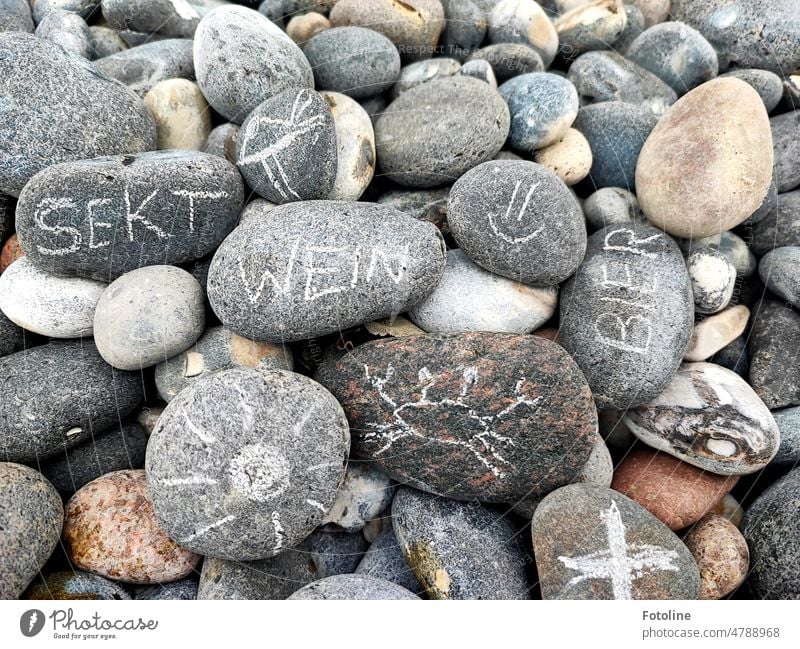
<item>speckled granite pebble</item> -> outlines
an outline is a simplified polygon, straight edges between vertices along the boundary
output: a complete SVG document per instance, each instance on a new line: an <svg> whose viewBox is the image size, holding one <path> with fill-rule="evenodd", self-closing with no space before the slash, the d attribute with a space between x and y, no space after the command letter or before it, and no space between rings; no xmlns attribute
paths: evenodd
<svg viewBox="0 0 800 649"><path fill-rule="evenodd" d="M800 366L796 361L798 351L800 347L800 314L782 302L765 299L754 309L752 326L748 342L750 361L749 383L764 402L771 409L800 405Z"/></svg>
<svg viewBox="0 0 800 649"><path fill-rule="evenodd" d="M96 62L96 67L110 77L119 81L142 97L158 83L163 80L176 78L193 79L195 75L194 63L192 57L192 39L167 39L144 43L102 58Z"/></svg>
<svg viewBox="0 0 800 649"><path fill-rule="evenodd" d="M500 44L489 45L477 50L470 55L467 61L484 60L490 64L498 80L502 81L521 74L544 71L545 67L540 55L533 47L520 43L498 43Z"/></svg>
<svg viewBox="0 0 800 649"><path fill-rule="evenodd" d="M131 600L130 595L122 586L115 582L98 575L76 570L50 573L38 578L25 593L22 599L31 600Z"/></svg>
<svg viewBox="0 0 800 649"><path fill-rule="evenodd" d="M351 575L338 575L314 582L302 588L291 595L288 599L293 600L415 600L419 599L416 595L395 583L375 577L355 574Z"/></svg>
<svg viewBox="0 0 800 649"><path fill-rule="evenodd" d="M749 550L746 541L735 525L721 516L714 514L708 514L695 524L683 540L697 561L701 576L701 585L699 599L721 599L736 590L746 577L749 567Z"/></svg>
<svg viewBox="0 0 800 649"><path fill-rule="evenodd" d="M389 580L418 595L424 590L406 561L391 524L388 524L372 542L356 570L356 574L362 574Z"/></svg>
<svg viewBox="0 0 800 649"><path fill-rule="evenodd" d="M88 25L78 14L61 10L49 11L34 31L36 36L60 45L67 51L87 59L91 59L91 36Z"/></svg>

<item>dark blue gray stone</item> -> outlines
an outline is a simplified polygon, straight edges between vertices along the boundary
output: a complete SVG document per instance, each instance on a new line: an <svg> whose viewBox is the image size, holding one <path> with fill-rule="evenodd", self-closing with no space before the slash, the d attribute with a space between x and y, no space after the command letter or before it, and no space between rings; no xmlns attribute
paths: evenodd
<svg viewBox="0 0 800 649"><path fill-rule="evenodd" d="M44 19L49 12L54 11L63 10L80 15L82 18L87 19L100 7L100 0L35 0L32 4L34 9L32 10L34 22L38 24Z"/></svg>
<svg viewBox="0 0 800 649"><path fill-rule="evenodd" d="M291 595L290 600L418 600L418 597L395 583L374 577L363 575L336 575L312 583L302 588Z"/></svg>
<svg viewBox="0 0 800 649"><path fill-rule="evenodd" d="M118 583L97 575L72 569L71 571L55 572L42 575L29 587L22 598L28 600L130 600L131 598L128 592Z"/></svg>
<svg viewBox="0 0 800 649"><path fill-rule="evenodd" d="M633 191L635 187L635 172L638 158L645 141L659 120L654 114L641 106L619 101L610 101L584 106L579 112L573 127L581 132L589 143L592 153L592 166L588 178L595 188L612 187L621 187Z"/></svg>
<svg viewBox="0 0 800 649"><path fill-rule="evenodd" d="M675 91L655 75L615 52L594 51L585 53L576 59L569 69L568 78L575 85L583 103L620 101L633 104L660 117L677 99Z"/></svg>
<svg viewBox="0 0 800 649"><path fill-rule="evenodd" d="M197 599L198 587L198 581L194 578L187 578L182 580L174 582L150 587L142 590L134 596L134 600L193 600Z"/></svg>
<svg viewBox="0 0 800 649"><path fill-rule="evenodd" d="M775 210L770 212L752 228L749 244L753 252L758 256L762 256L777 247L790 246L800 246L800 190L777 195L777 205Z"/></svg>
<svg viewBox="0 0 800 649"><path fill-rule="evenodd" d="M749 382L758 395L771 410L784 407L800 405L800 366L795 362L793 350L800 348L800 315L788 305L781 302L765 299L754 308L751 331L749 338L750 365Z"/></svg>
<svg viewBox="0 0 800 649"><path fill-rule="evenodd" d="M620 224L606 227L590 236L586 258L576 273L563 288L560 303L560 343L571 355L586 376L598 407L625 410L653 399L666 387L680 364L693 330L694 308L689 277L679 249L669 236L649 225L637 224Z"/></svg>
<svg viewBox="0 0 800 649"><path fill-rule="evenodd" d="M631 42L643 32L645 28L645 17L641 10L635 5L625 3L624 8L627 20L625 28L622 33L613 44L613 49L618 52L624 55Z"/></svg>
<svg viewBox="0 0 800 649"><path fill-rule="evenodd" d="M384 35L370 29L353 26L328 29L318 33L303 45L303 51L313 70L317 89L335 91L359 99L380 94L389 88L399 77L401 64L399 52L393 43Z"/></svg>
<svg viewBox="0 0 800 649"><path fill-rule="evenodd" d="M48 40L61 46L67 51L88 59L92 59L91 36L88 24L77 14L60 10L49 12L36 28L35 36Z"/></svg>
<svg viewBox="0 0 800 649"><path fill-rule="evenodd" d="M276 342L303 340L403 312L427 296L437 284L444 269L444 244L438 230L432 225L412 218L387 206L365 203L322 201L304 201L280 206L241 225L219 247L209 271L208 294L215 313L226 327L249 339Z"/></svg>
<svg viewBox="0 0 800 649"><path fill-rule="evenodd" d="M101 5L103 17L111 27L121 30L126 29L148 33L158 32L166 36L191 38L201 18L196 7L187 1L175 0L134 0L102 0Z"/></svg>
<svg viewBox="0 0 800 649"><path fill-rule="evenodd" d="M115 370L105 363L90 340L84 341L54 342L0 358L0 376L6 377L0 388L0 456L11 461L32 461L51 456L63 450L64 446L73 447L90 438L94 431L104 430L134 411L142 397L141 377L137 374Z"/></svg>
<svg viewBox="0 0 800 649"><path fill-rule="evenodd" d="M746 69L733 70L722 75L724 77L734 77L746 82L757 91L763 102L768 113L777 107L781 99L783 92L783 87L780 76L768 70L750 68Z"/></svg>
<svg viewBox="0 0 800 649"><path fill-rule="evenodd" d="M761 279L770 291L790 304L796 307L800 306L800 247L796 246L777 247L769 252L759 261L759 274Z"/></svg>
<svg viewBox="0 0 800 649"><path fill-rule="evenodd" d="M338 147L334 118L328 103L322 95L310 89L289 89L264 101L245 120L237 135L236 148L236 164L250 187L267 200L279 204L304 200L327 199L332 192L337 171Z"/></svg>
<svg viewBox="0 0 800 649"><path fill-rule="evenodd" d="M545 67L540 54L533 48L522 43L499 43L486 46L473 52L466 61L479 60L486 60L491 66L498 80L502 81L521 74L544 71Z"/></svg>
<svg viewBox="0 0 800 649"><path fill-rule="evenodd" d="M17 207L17 232L20 244L32 263L51 273L87 277L103 281L110 281L133 269L156 264L179 264L199 259L212 252L236 225L244 200L243 182L235 167L218 156L192 151L155 151L142 154L100 158L51 166L38 174L26 185Z"/></svg>
<svg viewBox="0 0 800 649"><path fill-rule="evenodd" d="M750 550L750 569L746 583L752 594L759 599L800 599L800 526L800 518L797 514L797 507L800 500L800 468L795 468L764 491L746 510L741 528Z"/></svg>
<svg viewBox="0 0 800 649"><path fill-rule="evenodd" d="M10 320L0 311L0 357L6 356L19 350L22 346L24 337L24 333L22 329Z"/></svg>
<svg viewBox="0 0 800 649"><path fill-rule="evenodd" d="M529 73L512 78L501 85L498 90L508 105L511 117L509 140L514 148L530 154L557 141L565 134L576 118L579 106L577 91L570 81L555 74L543 73Z"/></svg>
<svg viewBox="0 0 800 649"><path fill-rule="evenodd" d="M770 119L770 125L773 139L774 157L774 174L780 194L800 186L800 110L776 116Z"/></svg>
<svg viewBox="0 0 800 649"><path fill-rule="evenodd" d="M174 78L193 79L195 74L192 52L192 41L188 39L167 39L144 43L105 57L98 60L95 65L108 76L121 82L142 97L154 86L161 81Z"/></svg>
<svg viewBox="0 0 800 649"><path fill-rule="evenodd" d="M372 542L356 570L356 574L362 574L389 580L418 595L422 592L423 588L414 575L404 557L402 549L395 536L393 528L389 525L383 529L376 539Z"/></svg>
<svg viewBox="0 0 800 649"><path fill-rule="evenodd" d="M746 380L748 380L749 370L749 354L747 348L747 338L743 335L738 337L711 357L710 362L724 367L733 371Z"/></svg>
<svg viewBox="0 0 800 649"><path fill-rule="evenodd" d="M800 464L800 407L792 407L773 411L772 414L777 424L780 431L780 444L778 452L771 462L776 465L786 465L794 467Z"/></svg>
<svg viewBox="0 0 800 649"><path fill-rule="evenodd" d="M443 55L463 61L474 51L479 48L486 34L487 22L484 12L478 3L471 0L442 0L445 17L445 28L441 38L441 44L444 49Z"/></svg>
<svg viewBox="0 0 800 649"><path fill-rule="evenodd" d="M135 153L156 148L156 127L152 116L140 98L105 75L84 58L67 52L56 44L23 32L0 33L0 97L14 97L13 101L0 101L0 178L0 192L17 196L26 182L37 172L56 163L122 153Z"/></svg>

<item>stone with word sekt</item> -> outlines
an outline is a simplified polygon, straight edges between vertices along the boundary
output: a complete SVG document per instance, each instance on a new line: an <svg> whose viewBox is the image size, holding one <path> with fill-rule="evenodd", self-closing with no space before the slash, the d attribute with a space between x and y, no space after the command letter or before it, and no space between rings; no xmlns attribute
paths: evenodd
<svg viewBox="0 0 800 649"><path fill-rule="evenodd" d="M562 291L560 341L584 372L599 407L625 409L651 400L664 389L679 365L691 336L694 310L689 278L683 259L675 242L661 231L642 223L602 228L590 237L586 259Z"/></svg>
<svg viewBox="0 0 800 649"><path fill-rule="evenodd" d="M486 162L470 170L453 185L448 200L448 225L460 248L476 263L490 271L525 284L558 284L574 273L584 256L587 238L585 222L578 202L563 181L552 171L541 165L529 161L502 160Z"/></svg>
<svg viewBox="0 0 800 649"><path fill-rule="evenodd" d="M0 191L17 197L29 178L46 167L61 162L122 153L133 153L156 148L156 128L154 120L140 98L101 72L91 63L82 57L68 52L55 43L21 32L0 33L0 58L3 62L4 73L0 79L0 95L14 98L0 104L0 140L4 144L0 160Z"/></svg>
<svg viewBox="0 0 800 649"><path fill-rule="evenodd" d="M542 494L571 481L587 461L593 447L598 422L591 394L582 373L559 345L537 337L484 333L453 335L422 335L369 342L345 355L331 370L325 372L325 383L343 405L354 432L353 453L357 457L374 461L395 479L420 489L458 499L508 503L532 494Z"/></svg>
<svg viewBox="0 0 800 649"><path fill-rule="evenodd" d="M515 600L529 599L526 575L527 559L520 535L513 525L496 511L478 503L466 503L428 494L406 487L400 487L392 506L392 520L394 532L407 562L429 599L448 600L482 599Z"/></svg>
<svg viewBox="0 0 800 649"><path fill-rule="evenodd" d="M41 570L58 543L63 520L63 506L57 492L42 474L29 467L9 462L0 462L0 488L4 496L0 500L0 554L3 558L0 564L0 599L18 599L28 585Z"/></svg>
<svg viewBox="0 0 800 649"><path fill-rule="evenodd" d="M262 197L279 204L295 201L328 198L333 189L337 171L337 135L331 109L323 96L310 89L289 89L264 101L245 119L237 138L236 163L248 184Z"/></svg>
<svg viewBox="0 0 800 649"><path fill-rule="evenodd" d="M293 600L418 600L418 596L395 583L380 578L358 574L342 574L315 581L292 594L288 599Z"/></svg>
<svg viewBox="0 0 800 649"><path fill-rule="evenodd" d="M103 360L91 340L78 340L66 342L53 342L0 358L0 376L4 377L0 390L0 456L12 461L35 461L47 457L90 438L94 431L104 430L133 411L142 399L141 379L138 374L116 371Z"/></svg>
<svg viewBox="0 0 800 649"><path fill-rule="evenodd" d="M235 226L244 201L243 183L235 167L218 156L192 151L166 151L94 159L51 166L38 174L26 186L17 205L17 233L22 247L31 262L47 272L110 281L133 269L156 264L177 264L197 260L213 251Z"/></svg>
<svg viewBox="0 0 800 649"><path fill-rule="evenodd" d="M683 364L662 392L651 401L627 411L623 421L633 433L646 444L705 470L722 475L739 475L753 473L765 467L777 453L780 442L779 429L768 408L749 385L736 373L715 364L702 362Z"/></svg>
<svg viewBox="0 0 800 649"><path fill-rule="evenodd" d="M209 271L208 296L215 313L226 327L240 335L255 340L279 342L306 339L403 312L429 294L437 284L444 270L445 256L443 240L435 226L412 218L390 207L375 204L326 201L304 201L278 207L238 227L217 250Z"/></svg>
<svg viewBox="0 0 800 649"><path fill-rule="evenodd" d="M149 440L146 462L149 492L160 524L180 545L207 556L236 560L266 559L300 543L319 525L331 507L344 476L350 440L348 425L341 408L331 394L310 379L287 371L235 368L207 375L183 391L168 404Z"/></svg>
<svg viewBox="0 0 800 649"><path fill-rule="evenodd" d="M700 574L696 563L688 549L674 533L645 509L627 497L611 489L583 484L574 484L559 489L546 496L536 509L532 524L533 547L543 598L547 600L572 600L603 599L626 600L697 599L700 587Z"/></svg>

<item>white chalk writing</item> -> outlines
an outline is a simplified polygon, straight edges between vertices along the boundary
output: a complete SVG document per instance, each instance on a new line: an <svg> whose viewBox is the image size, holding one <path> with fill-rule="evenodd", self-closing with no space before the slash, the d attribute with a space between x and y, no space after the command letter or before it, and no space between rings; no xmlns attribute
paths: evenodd
<svg viewBox="0 0 800 649"><path fill-rule="evenodd" d="M656 234L640 239L637 238L636 234L633 230L626 228L621 228L608 232L605 237L603 250L607 251L612 251L627 252L638 255L648 257L657 257L660 247L656 246L656 250L647 250L646 246L662 239L663 234Z"/></svg>
<svg viewBox="0 0 800 649"><path fill-rule="evenodd" d="M520 229L524 229L523 218L527 210L532 197L539 184L534 182L526 193L519 206L515 209L519 192L523 181L516 182L511 198L502 220L498 222L498 215L493 211L489 213L489 223L493 232L504 241L513 245L526 242L538 236L544 228L543 224L531 232L517 234Z"/></svg>

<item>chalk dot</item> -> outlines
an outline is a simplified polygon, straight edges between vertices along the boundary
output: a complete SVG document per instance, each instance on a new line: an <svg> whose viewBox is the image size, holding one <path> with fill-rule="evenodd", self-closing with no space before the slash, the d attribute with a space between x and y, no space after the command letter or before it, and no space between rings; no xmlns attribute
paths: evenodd
<svg viewBox="0 0 800 649"><path fill-rule="evenodd" d="M252 444L244 447L234 456L229 465L228 474L235 489L251 500L263 502L276 498L288 488L291 470L291 466L287 459L279 452L273 448L262 444Z"/></svg>

